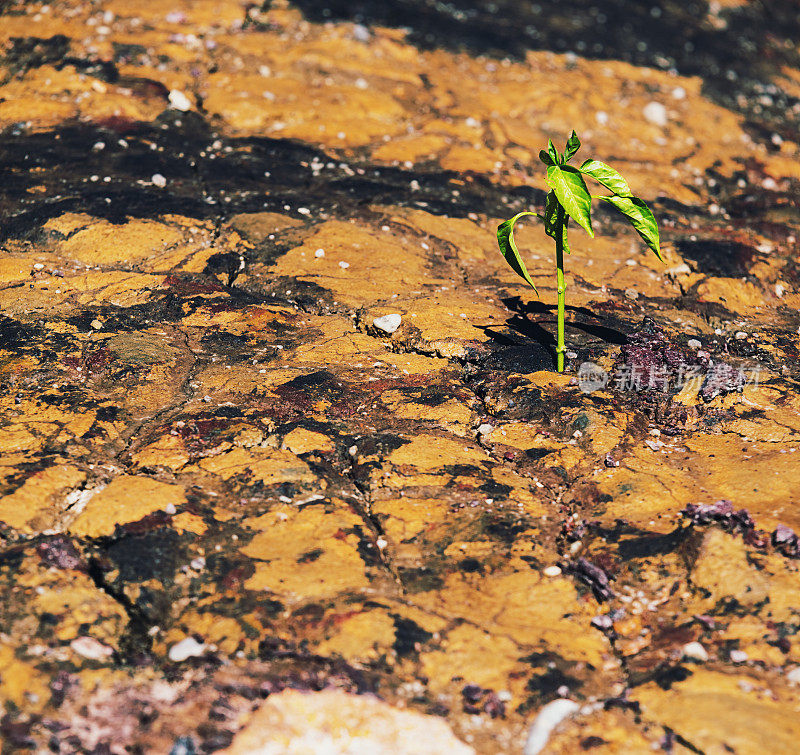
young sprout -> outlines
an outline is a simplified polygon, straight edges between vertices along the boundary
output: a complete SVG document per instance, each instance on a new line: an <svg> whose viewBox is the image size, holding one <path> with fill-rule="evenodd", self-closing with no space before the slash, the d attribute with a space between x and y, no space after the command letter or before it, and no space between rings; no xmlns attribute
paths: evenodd
<svg viewBox="0 0 800 755"><path fill-rule="evenodd" d="M563 253L570 251L567 239L568 222L570 217L592 237L591 206L592 198L604 201L620 211L662 262L658 228L652 212L642 200L633 196L625 179L614 169L602 162L589 159L577 168L567 164L579 149L581 142L573 130L563 153L557 151L549 139L548 149L540 151L539 158L547 167L547 184L550 190L547 195L544 216L531 212L522 212L498 225L497 235L500 251L514 271L530 284L538 294L516 246L514 238L514 225L522 216L534 215L544 221L545 233L555 240L557 287L557 370L563 372L566 347L564 339L565 293ZM590 195L583 177L588 176L610 191L611 195Z"/></svg>

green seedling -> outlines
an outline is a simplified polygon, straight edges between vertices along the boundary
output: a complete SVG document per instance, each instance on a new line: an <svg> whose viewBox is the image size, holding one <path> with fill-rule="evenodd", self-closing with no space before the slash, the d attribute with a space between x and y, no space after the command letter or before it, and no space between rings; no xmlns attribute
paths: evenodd
<svg viewBox="0 0 800 755"><path fill-rule="evenodd" d="M547 169L546 183L551 191L547 194L544 215L532 212L522 212L498 225L497 236L500 250L512 269L537 291L516 246L514 238L514 226L521 217L534 216L543 221L545 233L555 241L557 283L557 370L563 372L566 347L564 338L565 316L565 290L563 254L570 251L567 238L568 224L570 217L592 237L591 202L595 199L608 203L620 211L662 262L658 227L652 212L642 199L633 196L625 179L615 170L606 164L596 160L586 160L579 168L567 164L580 147L580 141L574 130L567 141L565 152L559 153L548 139L548 149L539 151L539 157ZM591 195L583 177L588 176L610 191L610 195Z"/></svg>

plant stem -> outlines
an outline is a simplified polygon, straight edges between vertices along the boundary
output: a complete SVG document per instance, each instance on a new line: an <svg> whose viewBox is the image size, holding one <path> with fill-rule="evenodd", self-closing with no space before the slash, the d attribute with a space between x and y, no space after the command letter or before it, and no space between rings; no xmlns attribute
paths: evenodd
<svg viewBox="0 0 800 755"><path fill-rule="evenodd" d="M557 365L557 371L560 373L564 371L565 339L564 335L565 325L565 283L563 265L563 255L564 237L566 233L564 208L559 205L557 212L556 230L557 229L555 241L556 249L557 281L557 345L556 349Z"/></svg>

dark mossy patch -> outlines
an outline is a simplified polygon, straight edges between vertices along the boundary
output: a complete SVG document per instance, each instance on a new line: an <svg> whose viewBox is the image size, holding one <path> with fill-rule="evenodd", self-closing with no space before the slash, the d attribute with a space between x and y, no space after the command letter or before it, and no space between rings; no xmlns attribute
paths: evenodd
<svg viewBox="0 0 800 755"><path fill-rule="evenodd" d="M416 568L398 568L398 575L406 592L411 594L441 589L444 585L443 575L431 568L425 566Z"/></svg>
<svg viewBox="0 0 800 755"><path fill-rule="evenodd" d="M404 617L392 614L395 628L395 640L393 648L399 657L406 657L418 653L421 646L430 640L433 634L425 630L412 620Z"/></svg>
<svg viewBox="0 0 800 755"><path fill-rule="evenodd" d="M761 256L753 246L735 241L722 241L714 239L697 240L693 241L687 239L676 242L676 250L684 259L689 261L696 270L707 275L729 277L740 277L749 275L750 268Z"/></svg>
<svg viewBox="0 0 800 755"><path fill-rule="evenodd" d="M185 561L181 539L176 531L168 527L162 527L149 532L124 536L109 545L105 550L106 555L119 571L119 582L139 582L154 579L166 584L170 584L178 567Z"/></svg>
<svg viewBox="0 0 800 755"><path fill-rule="evenodd" d="M117 123L66 124L51 131L10 130L0 143L0 160L9 175L0 188L0 209L5 215L0 238L42 239L42 226L49 219L68 212L83 212L121 224L131 217L154 218L168 213L192 217L221 219L242 213L269 211L304 219L297 208L306 207L314 216L361 216L366 203L418 207L432 213L463 217L472 212L503 214L509 205L541 203L543 192L527 187L500 187L478 175L465 185L460 173L439 170L424 172L384 166L368 166L355 175L351 167L314 148L291 140L256 137L228 138L221 136L197 113L166 110L152 124L135 123L121 131ZM306 166L315 160L335 167L315 177ZM168 180L169 192L152 185L151 177L159 173ZM101 184L89 181L90 175L103 175L110 180ZM103 141L104 150L92 150L86 146ZM411 193L407 187L415 180L420 188Z"/></svg>

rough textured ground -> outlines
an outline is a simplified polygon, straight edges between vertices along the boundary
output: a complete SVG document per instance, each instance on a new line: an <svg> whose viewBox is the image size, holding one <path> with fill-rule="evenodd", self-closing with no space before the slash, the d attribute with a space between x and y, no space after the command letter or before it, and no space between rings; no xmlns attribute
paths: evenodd
<svg viewBox="0 0 800 755"><path fill-rule="evenodd" d="M0 494L0 735L3 752L113 753L330 752L520 753L538 710L560 697L581 705L547 740L547 753L796 753L800 747L800 526L799 207L800 19L792 2L539 3L251 3L234 0L5 2L0 2ZM660 264L628 229L598 209L598 237L575 233L568 265L570 370L553 373L554 292L549 239L532 227L518 231L541 300L504 265L493 239L498 220L542 203L543 185L534 155L549 136L561 142L574 126L590 154L617 166L660 218L667 265ZM699 380L627 389L623 379L633 368L650 377L694 369ZM607 388L584 394L574 376L587 359L613 372ZM373 322L387 313L402 316L393 335Z"/></svg>

